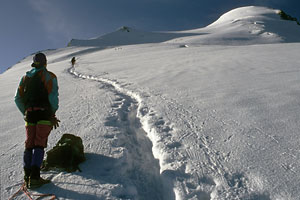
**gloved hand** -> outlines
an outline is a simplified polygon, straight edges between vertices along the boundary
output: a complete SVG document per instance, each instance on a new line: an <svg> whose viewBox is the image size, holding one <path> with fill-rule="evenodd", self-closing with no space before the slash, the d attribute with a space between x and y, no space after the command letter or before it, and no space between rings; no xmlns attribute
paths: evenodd
<svg viewBox="0 0 300 200"><path fill-rule="evenodd" d="M54 116L56 115L52 116L50 120L53 127L51 128L55 127L53 128L55 129L59 127L59 124L60 120L56 118L58 117Z"/></svg>

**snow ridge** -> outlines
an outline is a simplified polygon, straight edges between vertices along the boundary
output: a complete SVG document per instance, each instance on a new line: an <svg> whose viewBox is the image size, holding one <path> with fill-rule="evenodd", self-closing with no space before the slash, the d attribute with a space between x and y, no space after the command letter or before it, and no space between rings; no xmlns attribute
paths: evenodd
<svg viewBox="0 0 300 200"><path fill-rule="evenodd" d="M118 30L104 35L96 38L86 39L87 40L83 39L82 40L78 39L72 39L68 44L69 47L74 46L83 46L106 47L113 47L125 45L141 44L152 43L159 43L167 41L176 38L189 36L198 35L197 33L170 32L148 32L144 31L136 30L132 28L124 26Z"/></svg>
<svg viewBox="0 0 300 200"><path fill-rule="evenodd" d="M123 27L116 31L103 35L99 37L85 40L73 39L69 42L68 46L89 46L106 48L127 45L153 43L171 43L193 45L197 44L208 45L242 45L265 44L281 43L285 42L292 43L299 42L300 29L295 21L291 21L281 20L279 13L281 11L264 7L252 6L248 6L232 10L224 14L217 20L206 27L191 30L166 32L149 32L137 30L127 27Z"/></svg>

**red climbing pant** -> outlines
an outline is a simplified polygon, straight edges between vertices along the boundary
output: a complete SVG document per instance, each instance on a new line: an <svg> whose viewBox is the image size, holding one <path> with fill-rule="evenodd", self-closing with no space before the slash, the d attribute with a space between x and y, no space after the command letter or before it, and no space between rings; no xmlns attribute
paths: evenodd
<svg viewBox="0 0 300 200"><path fill-rule="evenodd" d="M50 121L46 120L40 120L42 121L38 121L36 124L32 123L26 123L26 135L25 148L29 148L28 149L36 147L43 147L43 148L47 147L47 143L48 137L52 129L52 126Z"/></svg>

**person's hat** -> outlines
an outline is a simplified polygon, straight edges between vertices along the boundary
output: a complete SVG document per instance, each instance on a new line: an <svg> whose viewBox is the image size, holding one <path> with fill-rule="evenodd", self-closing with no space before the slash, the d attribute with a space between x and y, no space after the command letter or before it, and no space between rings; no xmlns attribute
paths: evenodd
<svg viewBox="0 0 300 200"><path fill-rule="evenodd" d="M33 58L33 60L32 67L36 67L45 66L47 64L47 60L45 54L41 53L37 53Z"/></svg>

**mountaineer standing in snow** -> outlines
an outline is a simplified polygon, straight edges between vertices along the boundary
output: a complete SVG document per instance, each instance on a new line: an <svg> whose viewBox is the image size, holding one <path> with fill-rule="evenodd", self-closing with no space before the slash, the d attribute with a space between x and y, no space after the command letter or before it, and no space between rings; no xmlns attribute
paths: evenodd
<svg viewBox="0 0 300 200"><path fill-rule="evenodd" d="M25 183L28 188L37 188L45 184L50 182L50 180L46 180L40 177L40 169L44 156L44 149L47 145L47 139L53 127L57 129L59 120L54 116L58 108L58 87L56 75L46 69L47 63L46 56L42 53L38 53L33 58L32 69L23 76L19 84L15 97L15 102L18 108L24 116L26 124L26 134L25 149L23 157L24 169L24 179Z"/></svg>
<svg viewBox="0 0 300 200"><path fill-rule="evenodd" d="M74 56L71 60L72 66L73 67L74 67L76 60Z"/></svg>

